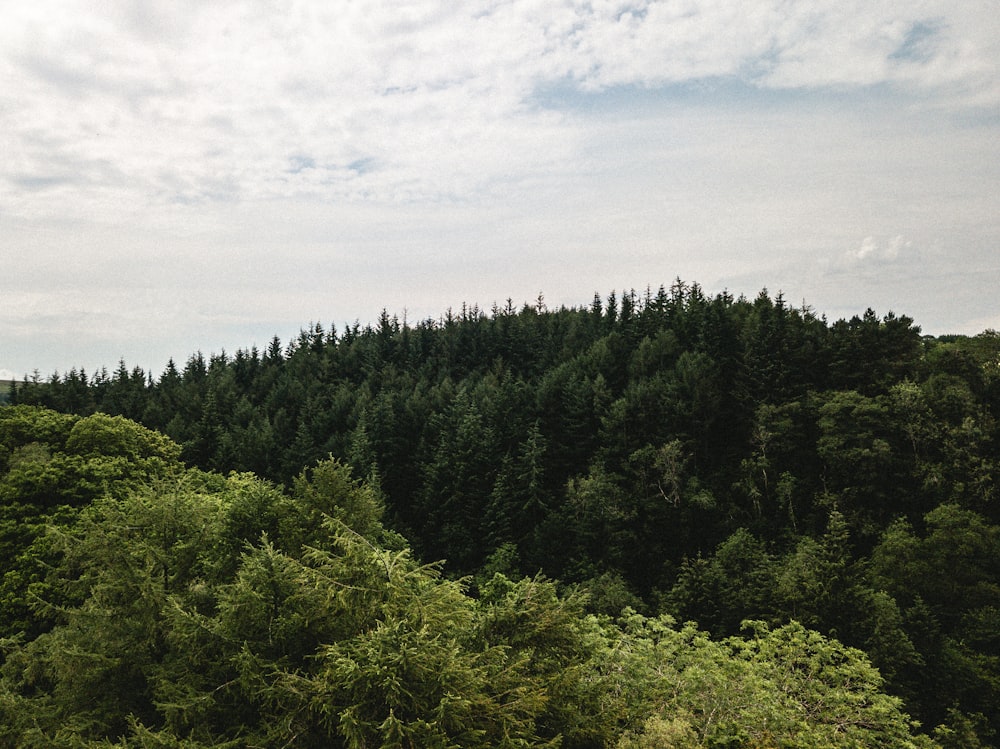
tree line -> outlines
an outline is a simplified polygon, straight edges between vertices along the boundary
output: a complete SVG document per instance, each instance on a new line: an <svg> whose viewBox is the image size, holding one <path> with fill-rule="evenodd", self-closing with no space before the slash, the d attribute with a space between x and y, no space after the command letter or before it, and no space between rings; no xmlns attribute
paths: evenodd
<svg viewBox="0 0 1000 749"><path fill-rule="evenodd" d="M266 349L192 356L180 369L171 362L158 378L122 363L113 374L71 371L17 384L11 400L88 418L99 413L128 417L169 437L185 463L218 473L251 472L291 491L303 468L331 456L352 467L383 498L386 525L407 539L416 560L446 559L445 578L487 581L497 572L514 581L542 573L585 594L591 615L688 619L719 642L747 636L741 624L753 619L773 633L793 621L864 653L928 733L942 725L962 746L989 745L999 724L1000 552L995 414L1000 401L1000 336L925 338L910 318L873 312L832 323L765 291L753 299L708 294L679 280L668 288L595 296L590 305L548 310L541 298L532 304L463 309L411 325L384 312L374 325L337 330L314 323L285 345L275 338Z"/></svg>

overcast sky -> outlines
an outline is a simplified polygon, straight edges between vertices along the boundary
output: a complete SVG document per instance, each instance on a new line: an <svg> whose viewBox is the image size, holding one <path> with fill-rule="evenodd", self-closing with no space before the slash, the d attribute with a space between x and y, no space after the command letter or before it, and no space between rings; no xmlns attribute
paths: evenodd
<svg viewBox="0 0 1000 749"><path fill-rule="evenodd" d="M190 354L263 346L277 333L284 341L307 325L373 321L383 308L411 321L438 317L450 306L533 301L541 292L549 306L588 304L595 292L669 285L674 278L751 297L765 287L834 320L872 309L910 315L926 333L975 333L1000 326L1000 16L996 0L637 0L226 1L0 0L0 376L115 368L119 359L159 374L171 356L181 365Z"/></svg>

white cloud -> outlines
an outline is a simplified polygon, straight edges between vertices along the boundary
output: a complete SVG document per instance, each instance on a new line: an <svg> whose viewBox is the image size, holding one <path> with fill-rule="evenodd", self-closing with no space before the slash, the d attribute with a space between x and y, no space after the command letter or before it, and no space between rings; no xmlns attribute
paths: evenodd
<svg viewBox="0 0 1000 749"><path fill-rule="evenodd" d="M574 158L578 135L567 119L529 104L538 89L568 79L586 91L733 76L769 87L790 88L888 83L949 88L969 96L988 96L997 74L994 37L949 4L923 1L902 7L862 2L779 3L775 0L739 5L727 2L529 0L393 4L296 2L288 7L250 1L184 5L120 2L95 6L41 1L19 7L0 33L4 87L0 120L6 154L16 155L2 168L9 185L48 196L74 194L81 210L101 211L108 201L138 208L170 201L212 201L309 194L337 200L423 200L466 196L496 179L547 172ZM6 198L7 210L30 211L32 200ZM314 167L296 172L288 167L294 156L306 156ZM350 167L360 162L371 166L363 175Z"/></svg>
<svg viewBox="0 0 1000 749"><path fill-rule="evenodd" d="M852 253L852 257L859 260L863 260L870 255L875 254L877 247L874 237L869 236L864 239L859 249Z"/></svg>
<svg viewBox="0 0 1000 749"><path fill-rule="evenodd" d="M847 260L853 264L858 262L873 263L891 263L898 260L912 249L913 243L901 235L880 239L871 235L865 237L857 248L850 250L846 253Z"/></svg>

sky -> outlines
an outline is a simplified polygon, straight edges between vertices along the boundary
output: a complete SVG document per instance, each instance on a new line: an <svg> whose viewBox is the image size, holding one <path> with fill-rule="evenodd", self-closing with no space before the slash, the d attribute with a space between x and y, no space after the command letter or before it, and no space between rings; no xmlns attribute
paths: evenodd
<svg viewBox="0 0 1000 749"><path fill-rule="evenodd" d="M833 321L872 310L911 316L926 334L973 333L1000 328L1000 10L996 0L634 0L334 0L88 0L0 1L0 378L137 365L158 376L169 359L265 346L275 334L285 342L303 328L375 321L383 309L411 322L439 318L449 307L534 302L541 293L548 307L588 305L595 294L695 281L707 292L754 296L764 288Z"/></svg>

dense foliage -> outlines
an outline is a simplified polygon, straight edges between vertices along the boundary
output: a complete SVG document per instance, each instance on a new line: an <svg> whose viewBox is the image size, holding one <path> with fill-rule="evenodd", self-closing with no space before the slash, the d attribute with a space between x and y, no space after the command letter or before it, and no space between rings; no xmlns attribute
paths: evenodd
<svg viewBox="0 0 1000 749"><path fill-rule="evenodd" d="M495 575L471 598L460 583L442 578L438 565L419 565L400 537L381 526L381 501L375 489L353 480L347 467L329 460L300 475L289 492L247 474L215 475L193 470L159 477L123 493L111 492L76 510L74 521L51 527L48 587L32 607L44 632L30 638L24 630L0 642L0 745L14 747L478 747L851 747L938 747L914 728L864 655L795 623L773 630L759 622L750 637L714 641L691 625L677 629L669 617L648 618L626 609L617 620L585 614L578 594L560 595L551 581Z"/></svg>
<svg viewBox="0 0 1000 749"><path fill-rule="evenodd" d="M540 572L586 591L589 613L617 617L630 606L643 626L582 624L584 616L571 616L590 654L573 656L593 669L597 642L659 625L735 669L717 684L741 684L744 696L778 682L752 665L786 640L801 648L836 649L835 661L877 665L886 687L944 746L992 745L1000 719L1000 510L997 505L1000 336L925 338L907 317L866 315L832 323L763 293L752 301L677 283L656 293L611 295L584 308L497 307L488 315L476 308L411 325L384 314L375 326L334 331L313 325L284 347L276 338L266 350L192 357L181 370L171 364L159 378L128 367L90 377L79 371L17 384L12 401L58 409L46 419L108 419L97 412L128 417L171 437L186 462L208 470L253 472L298 497L301 469L331 455L352 466L384 501L387 525L408 539L418 560L447 559L446 578L473 575L473 589L449 588L481 618L495 572L514 580ZM733 708L731 744L700 726L701 707L643 681L643 718L619 718L615 728L577 727L545 690L542 713L521 716L540 737L599 735L630 746L676 745L791 746L786 740L737 733L760 718ZM14 573L7 631L30 625L39 634L54 620L26 618L25 590L54 585L21 566ZM47 466L72 457L74 449L39 437L0 449L0 463L16 468L44 447L36 461ZM93 488L55 502L24 501L18 488L2 495L14 510L59 525L55 507L79 507L95 495ZM33 558L60 554L53 536L10 536L3 542ZM263 525L274 550L308 567L318 564L276 544L275 529ZM697 630L662 625L666 616L699 623ZM478 635L479 648L510 646ZM592 675L563 695L598 682ZM740 628L748 618L760 622L752 632Z"/></svg>

